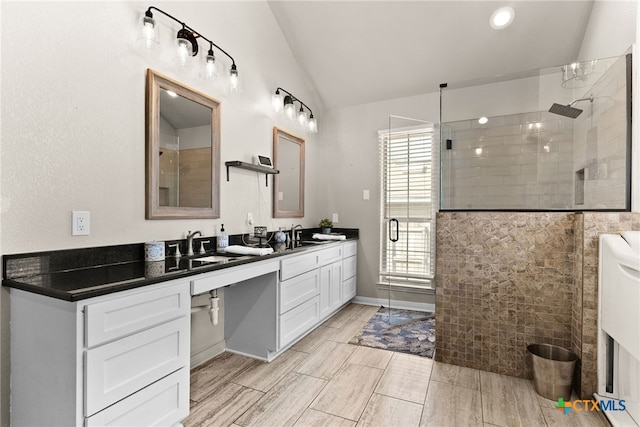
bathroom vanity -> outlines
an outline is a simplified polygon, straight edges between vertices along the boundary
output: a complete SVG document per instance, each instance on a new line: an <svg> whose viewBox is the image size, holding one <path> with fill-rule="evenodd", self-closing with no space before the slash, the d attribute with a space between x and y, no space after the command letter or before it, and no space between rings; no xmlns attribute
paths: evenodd
<svg viewBox="0 0 640 427"><path fill-rule="evenodd" d="M265 256L231 258L225 262L199 266L196 258L189 262L190 269L173 271L167 266L163 275L153 274L145 264L118 267L110 272L96 267L77 272L47 273L3 280L3 285L11 287L12 425L176 425L189 414L190 296L225 287L224 323L226 350L267 361L271 361L333 314L355 296L357 239L308 246ZM123 269L147 272L145 277L129 278ZM56 273L68 278L67 290L59 278L52 278ZM89 286L74 286L84 276ZM101 276L100 283L88 283L96 276Z"/></svg>

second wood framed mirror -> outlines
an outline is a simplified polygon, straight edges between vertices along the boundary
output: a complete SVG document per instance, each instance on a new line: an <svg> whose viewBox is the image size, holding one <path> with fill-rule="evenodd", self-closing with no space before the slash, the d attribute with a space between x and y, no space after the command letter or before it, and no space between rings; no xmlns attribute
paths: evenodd
<svg viewBox="0 0 640 427"><path fill-rule="evenodd" d="M274 126L273 133L273 148L274 168L279 170L280 174L274 175L273 196L273 218L290 218L304 217L305 164L305 140L283 129Z"/></svg>

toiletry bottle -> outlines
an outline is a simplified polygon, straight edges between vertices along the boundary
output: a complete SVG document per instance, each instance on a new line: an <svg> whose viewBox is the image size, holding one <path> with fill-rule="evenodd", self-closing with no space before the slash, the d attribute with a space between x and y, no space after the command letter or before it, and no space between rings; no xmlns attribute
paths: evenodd
<svg viewBox="0 0 640 427"><path fill-rule="evenodd" d="M220 252L224 252L229 243L228 240L228 236L225 231L224 226L224 224L222 224L221 229L218 235L217 236L217 251Z"/></svg>

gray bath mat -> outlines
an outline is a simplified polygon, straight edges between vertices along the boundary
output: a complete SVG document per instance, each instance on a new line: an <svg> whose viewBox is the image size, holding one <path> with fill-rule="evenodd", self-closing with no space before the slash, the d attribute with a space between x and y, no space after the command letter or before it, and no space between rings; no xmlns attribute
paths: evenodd
<svg viewBox="0 0 640 427"><path fill-rule="evenodd" d="M394 324L389 325L389 309L382 306L357 335L352 338L348 343L369 347L383 349L433 358L435 351L435 314L408 310L393 310L392 317Z"/></svg>

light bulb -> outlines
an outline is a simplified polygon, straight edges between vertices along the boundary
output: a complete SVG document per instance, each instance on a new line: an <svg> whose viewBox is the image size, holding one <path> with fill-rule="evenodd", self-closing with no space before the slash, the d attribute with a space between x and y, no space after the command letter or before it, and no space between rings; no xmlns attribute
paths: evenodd
<svg viewBox="0 0 640 427"><path fill-rule="evenodd" d="M294 104L288 104L284 106L284 111L285 115L288 119L293 120L295 116L295 107L292 105Z"/></svg>
<svg viewBox="0 0 640 427"><path fill-rule="evenodd" d="M292 120L295 118L295 107L292 100L291 96L287 95L284 99L284 113L287 119Z"/></svg>
<svg viewBox="0 0 640 427"><path fill-rule="evenodd" d="M191 49L192 48L191 44L188 40L184 39L177 39L178 50L177 53L177 60L180 65L183 66L185 65L190 55Z"/></svg>
<svg viewBox="0 0 640 427"><path fill-rule="evenodd" d="M307 118L306 114L301 105L300 109L297 114L297 121L300 126L306 127L307 125Z"/></svg>
<svg viewBox="0 0 640 427"><path fill-rule="evenodd" d="M282 113L284 108L283 101L283 96L278 92L273 95L272 96L272 104L274 112L278 113Z"/></svg>
<svg viewBox="0 0 640 427"><path fill-rule="evenodd" d="M142 37L145 42L145 46L150 49L156 41L155 38L156 38L155 23L154 19L146 16L143 19Z"/></svg>
<svg viewBox="0 0 640 427"><path fill-rule="evenodd" d="M205 79L210 80L215 80L217 76L217 70L216 61L212 51L210 50L208 55L206 56L204 66L204 75Z"/></svg>
<svg viewBox="0 0 640 427"><path fill-rule="evenodd" d="M238 92L239 88L239 76L237 70L235 69L235 65L232 65L232 69L230 70L229 79L229 86L230 92L234 93Z"/></svg>
<svg viewBox="0 0 640 427"><path fill-rule="evenodd" d="M307 125L310 133L317 133L318 130L317 125L317 121L314 117L312 113L311 115Z"/></svg>

